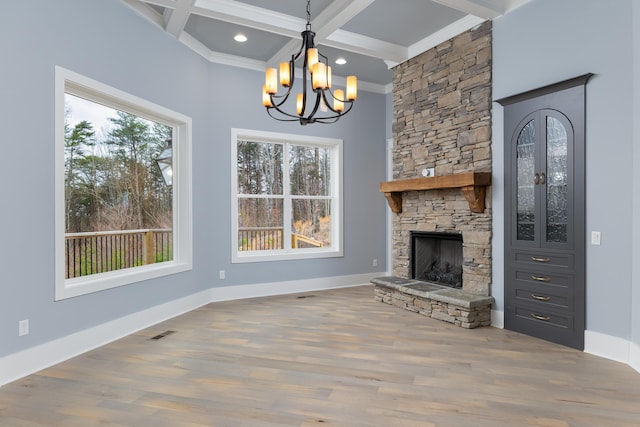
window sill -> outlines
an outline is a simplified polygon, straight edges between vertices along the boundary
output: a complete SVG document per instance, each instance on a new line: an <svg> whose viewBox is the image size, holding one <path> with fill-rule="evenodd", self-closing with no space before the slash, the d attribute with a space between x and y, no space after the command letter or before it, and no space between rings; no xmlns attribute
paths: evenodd
<svg viewBox="0 0 640 427"><path fill-rule="evenodd" d="M190 263L177 261L168 261L168 262L97 274L71 279L64 280L56 286L55 295L56 301L75 297L91 293L110 289L131 284L142 281L191 270L192 266Z"/></svg>

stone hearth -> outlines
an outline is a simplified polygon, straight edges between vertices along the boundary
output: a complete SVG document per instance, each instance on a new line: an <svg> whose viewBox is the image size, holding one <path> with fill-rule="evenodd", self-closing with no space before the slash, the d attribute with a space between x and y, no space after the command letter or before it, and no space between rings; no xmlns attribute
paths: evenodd
<svg viewBox="0 0 640 427"><path fill-rule="evenodd" d="M470 329L491 324L491 306L494 301L493 297L470 294L461 290L422 281L404 279L392 276L371 279L371 282L375 285L374 296L376 300L412 311L431 318L448 322L464 328Z"/></svg>

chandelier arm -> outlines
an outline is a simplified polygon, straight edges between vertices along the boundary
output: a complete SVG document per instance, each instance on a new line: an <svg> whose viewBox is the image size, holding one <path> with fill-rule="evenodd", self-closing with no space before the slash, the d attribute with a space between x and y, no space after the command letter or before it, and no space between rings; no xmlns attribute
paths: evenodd
<svg viewBox="0 0 640 427"><path fill-rule="evenodd" d="M271 111L272 108L270 106L268 109L267 107L267 111L269 115L269 116L276 120L281 121L288 121L286 122L293 121L299 121L299 119L298 117L290 118L283 118L273 115ZM291 115L285 113L283 114L287 114L287 116L291 117Z"/></svg>
<svg viewBox="0 0 640 427"><path fill-rule="evenodd" d="M292 65L295 66L295 63L306 50L306 43L305 32L301 32L302 40L300 48L297 53L291 55L292 57Z"/></svg>
<svg viewBox="0 0 640 427"><path fill-rule="evenodd" d="M276 95L270 95L271 99L271 102L274 107L276 106L278 107L284 104L287 100L291 92L292 86L289 86L288 90L283 95L279 95L275 94ZM278 103L273 101L277 99L281 99L282 100Z"/></svg>
<svg viewBox="0 0 640 427"><path fill-rule="evenodd" d="M272 110L272 109L277 111L281 114L288 117L291 117L294 121L299 119L301 117L300 116L289 113L281 109L277 106L274 105L273 107L267 107L267 110L272 117L277 118L271 114L270 110Z"/></svg>
<svg viewBox="0 0 640 427"><path fill-rule="evenodd" d="M352 109L354 102L355 101L342 101L343 105L348 104L348 108L345 109L341 112L338 111L334 109L328 101L326 97L326 92L324 91L323 90L322 95L323 99L328 109L337 114L335 115L337 116L331 116L327 118L337 117L338 118L346 114ZM333 94L328 88L327 90L332 98L337 100Z"/></svg>
<svg viewBox="0 0 640 427"><path fill-rule="evenodd" d="M313 119L316 113L319 108L321 100L322 97L320 93L316 93L316 98L313 110L312 111L307 118L309 119Z"/></svg>

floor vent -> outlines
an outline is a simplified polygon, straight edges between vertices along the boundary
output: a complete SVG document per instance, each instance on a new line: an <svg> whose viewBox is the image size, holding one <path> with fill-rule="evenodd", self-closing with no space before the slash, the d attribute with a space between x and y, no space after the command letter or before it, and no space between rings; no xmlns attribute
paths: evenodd
<svg viewBox="0 0 640 427"><path fill-rule="evenodd" d="M175 331L169 330L154 336L149 339L152 340L159 340L174 333L175 333Z"/></svg>

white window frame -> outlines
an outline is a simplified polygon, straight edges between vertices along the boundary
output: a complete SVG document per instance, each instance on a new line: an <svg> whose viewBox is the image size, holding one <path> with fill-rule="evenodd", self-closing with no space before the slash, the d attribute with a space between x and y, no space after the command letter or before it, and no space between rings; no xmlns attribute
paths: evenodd
<svg viewBox="0 0 640 427"><path fill-rule="evenodd" d="M61 300L190 270L192 269L192 207L191 146L192 124L191 118L58 66L55 69L55 300ZM65 252L64 248L65 230L65 169L64 158L65 136L64 127L65 93L81 97L173 128L173 203L172 207L173 229L173 260L164 262L73 278L65 279Z"/></svg>
<svg viewBox="0 0 640 427"><path fill-rule="evenodd" d="M343 198L342 194L343 168L342 164L343 148L343 140L339 139L300 135L278 133L254 130L231 128L231 223L232 263L242 263L317 258L343 257ZM244 251L238 251L238 196L237 173L237 148L238 140L248 140L257 142L276 143L285 143L284 158L285 165L288 165L288 155L287 144L294 145L319 146L330 149L331 154L331 187L330 191L331 201L331 245L317 248L295 248L276 250ZM285 241L291 241L285 236L290 236L291 213L285 202L284 219ZM283 187L285 192L284 199L290 199L288 181L287 167L285 166Z"/></svg>

